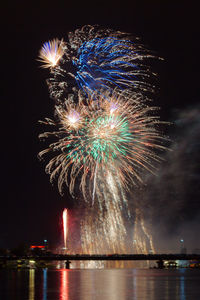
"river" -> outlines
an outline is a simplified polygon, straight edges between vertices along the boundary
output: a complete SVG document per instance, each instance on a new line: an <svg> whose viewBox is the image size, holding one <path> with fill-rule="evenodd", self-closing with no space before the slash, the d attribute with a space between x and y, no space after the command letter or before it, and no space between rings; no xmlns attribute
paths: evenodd
<svg viewBox="0 0 200 300"><path fill-rule="evenodd" d="M63 269L30 269L25 270L7 269L0 269L0 300L91 300L125 300L134 299L138 300L142 299L147 300L200 300L200 269L173 269L169 270L149 269L73 269L69 270Z"/></svg>

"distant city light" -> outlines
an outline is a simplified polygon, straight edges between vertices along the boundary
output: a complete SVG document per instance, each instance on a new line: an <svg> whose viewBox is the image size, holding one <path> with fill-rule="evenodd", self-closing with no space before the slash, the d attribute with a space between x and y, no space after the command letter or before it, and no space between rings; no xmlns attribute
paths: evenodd
<svg viewBox="0 0 200 300"><path fill-rule="evenodd" d="M34 264L36 262L33 260L31 260L28 262Z"/></svg>

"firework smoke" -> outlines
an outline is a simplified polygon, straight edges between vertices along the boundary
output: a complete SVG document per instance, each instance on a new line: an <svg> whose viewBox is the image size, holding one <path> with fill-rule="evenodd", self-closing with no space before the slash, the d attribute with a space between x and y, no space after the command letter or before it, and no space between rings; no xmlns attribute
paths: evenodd
<svg viewBox="0 0 200 300"><path fill-rule="evenodd" d="M171 146L172 151L167 151L164 156L164 161L157 173L158 176L151 176L149 173L144 179L147 185L142 192L137 195L138 199L139 211L144 207L149 208L143 211L145 221L152 224L150 226L156 247L162 254L167 248L170 253L176 253L180 251L180 238L184 239L188 252L195 252L194 249L200 247L200 243L196 238L200 229L199 222L200 214L199 203L200 191L199 187L200 173L200 159L199 155L200 147L199 141L200 137L200 107L197 105L178 110L174 110L171 119L173 124L171 134L173 142Z"/></svg>

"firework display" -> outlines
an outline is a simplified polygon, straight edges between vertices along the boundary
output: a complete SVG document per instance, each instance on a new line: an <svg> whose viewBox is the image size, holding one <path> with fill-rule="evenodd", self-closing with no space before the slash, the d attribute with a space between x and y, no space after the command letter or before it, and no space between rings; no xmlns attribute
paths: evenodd
<svg viewBox="0 0 200 300"><path fill-rule="evenodd" d="M76 106L67 104L65 108L56 107L58 122L47 119L45 123L57 126L58 130L54 132L46 132L40 135L40 138L45 138L53 135L57 139L50 147L39 153L40 157L49 152L53 153L53 157L46 167L46 172L50 174L51 180L58 177L58 184L59 190L61 193L63 184L69 185L70 192L73 193L77 178L80 182L80 187L85 198L91 188L92 181L94 190L97 172L104 174L105 179L109 172L117 175L122 185L128 187L130 182L135 183L142 180L140 176L140 172L143 168L153 172L152 161L160 159L155 153L154 149L160 149L164 148L160 143L161 137L155 128L155 124L159 123L158 118L152 114L155 108L145 106L138 102L134 103L121 95L114 95L105 98L99 97L99 101L91 100L86 106L81 102Z"/></svg>
<svg viewBox="0 0 200 300"><path fill-rule="evenodd" d="M115 32L111 30L100 30L95 26L85 26L73 33L69 33L67 41L55 39L44 44L39 54L39 59L43 64L43 68L50 68L51 76L48 81L49 91L52 98L59 104L64 103L66 99L70 95L73 101L77 102L77 94L81 91L82 95L86 98L95 92L104 94L105 91L111 91L115 88L122 90L127 89L127 91L137 92L152 91L154 87L149 83L149 79L153 73L145 62L146 60L155 57L135 40L129 40L129 35L121 32Z"/></svg>
<svg viewBox="0 0 200 300"><path fill-rule="evenodd" d="M51 140L49 147L38 154L41 159L47 155L51 158L46 166L46 171L50 176L50 181L57 180L60 194L66 184L72 196L77 195L78 187L81 191L84 199L89 206L85 205L87 212L80 222L81 226L81 235L82 251L86 253L126 252L126 226L123 215L130 216L129 203L125 192L142 181L143 171L154 172L154 163L160 161L159 152L166 148L163 144L164 138L158 131L158 126L161 122L156 114L156 108L146 105L147 92L151 92L155 89L149 81L153 73L145 62L154 56L128 34L108 29L104 31L97 26L85 26L68 34L66 41L55 39L44 44L39 54L39 60L43 63L42 68L50 68L50 77L47 81L51 98L55 99L55 120L47 118L42 123L51 127L50 131L40 134L40 138ZM153 250L153 243L149 234L146 229L140 213L136 213L136 224L134 228L134 236L137 236L138 221ZM104 236L105 244L98 241L100 236ZM143 246L144 252L148 250Z"/></svg>

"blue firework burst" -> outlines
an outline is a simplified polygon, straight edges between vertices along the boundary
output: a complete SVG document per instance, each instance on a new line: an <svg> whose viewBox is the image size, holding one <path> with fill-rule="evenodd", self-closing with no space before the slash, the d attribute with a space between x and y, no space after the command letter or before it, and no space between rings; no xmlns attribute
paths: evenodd
<svg viewBox="0 0 200 300"><path fill-rule="evenodd" d="M137 87L138 83L137 78L140 74L139 62L137 61L141 55L137 50L133 42L127 40L123 40L113 37L107 37L105 38L95 38L90 41L83 43L81 47L78 49L77 58L73 60L73 64L77 69L77 73L75 78L79 87L85 91L85 93L91 93L95 90L100 89L106 90L117 86L120 89L126 88L132 86Z"/></svg>
<svg viewBox="0 0 200 300"><path fill-rule="evenodd" d="M155 90L150 81L152 77L152 73L146 62L146 58L155 57L136 40L132 39L126 33L98 30L91 26L87 26L77 30L73 33L69 33L67 41L59 41L61 55L55 62L53 59L53 67L48 55L44 51L42 59L45 63L45 67L50 67L51 71L51 75L48 81L48 84L51 97L56 100L57 104L62 105L68 99L68 95L73 98L72 101L78 101L78 94L84 92L87 99L89 95L98 94L104 95L108 91L107 95L111 94L114 89L119 91L124 90L128 91L132 95L142 95L147 91ZM43 48L48 49L48 44L45 44Z"/></svg>

